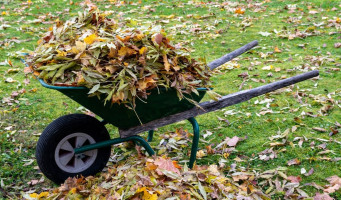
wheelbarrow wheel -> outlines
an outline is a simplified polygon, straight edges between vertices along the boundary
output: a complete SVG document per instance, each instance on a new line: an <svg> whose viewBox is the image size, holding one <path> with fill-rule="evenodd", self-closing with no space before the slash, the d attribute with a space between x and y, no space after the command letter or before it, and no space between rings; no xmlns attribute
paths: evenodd
<svg viewBox="0 0 341 200"><path fill-rule="evenodd" d="M95 118L84 114L73 114L60 117L47 126L39 138L36 149L36 157L39 168L47 178L58 184L64 182L69 177L94 175L103 170L107 163L110 156L111 150L111 146L88 151L80 154L74 154L74 148L78 148L82 146L111 139L108 132L104 125Z"/></svg>

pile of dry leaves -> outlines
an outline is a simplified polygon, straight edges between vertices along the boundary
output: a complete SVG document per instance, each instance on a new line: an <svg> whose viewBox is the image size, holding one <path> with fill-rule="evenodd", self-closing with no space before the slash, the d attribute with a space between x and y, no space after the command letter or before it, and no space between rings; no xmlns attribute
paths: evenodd
<svg viewBox="0 0 341 200"><path fill-rule="evenodd" d="M208 88L210 84L208 67L204 63L191 58L188 51L184 48L173 46L161 26L146 27L142 26L136 27L130 22L119 22L108 17L111 13L93 9L88 12L80 13L75 17L63 23L58 20L38 43L38 47L30 56L28 62L35 74L49 84L60 86L85 86L90 89L89 94L93 96L104 94L106 102L110 101L114 103L129 103L134 106L136 97L147 99L148 90L159 87L173 88L177 90L179 98L183 98L183 93L198 93L196 88L201 87Z"/></svg>
<svg viewBox="0 0 341 200"><path fill-rule="evenodd" d="M245 180L248 184L244 184L240 185L231 178L228 178L219 170L217 165L203 166L197 166L195 170L190 170L186 167L180 167L177 162L165 157L143 158L138 158L135 156L128 159L108 168L108 171L96 177L69 178L59 188L38 194L36 193L23 195L28 199L38 199L42 198L51 199L60 198L69 199L81 199L85 198L92 199L142 199L146 200L167 199L247 199L271 199L258 189L252 186L251 181Z"/></svg>
<svg viewBox="0 0 341 200"><path fill-rule="evenodd" d="M337 193L341 186L341 178L337 176L327 178L329 184L322 186L315 183L300 184L300 177L288 175L288 168L280 166L266 171L242 167L236 159L223 159L234 153L238 144L248 138L228 137L219 144L213 144L198 152L198 159L215 154L222 157L217 164L205 165L195 165L193 169L189 169L186 165L181 165L177 162L184 160L186 152L181 151L190 144L190 133L185 130L179 129L174 132L167 133L160 135L160 141L156 148L158 154L169 155L149 157L144 155L141 147L132 148L131 144L127 143L116 145L116 153L113 153L106 171L96 176L72 178L67 179L60 187L51 189L38 193L23 193L23 198L32 200L37 199L139 199L147 200L164 199L170 200L181 199L235 199L239 200L268 199L299 199L332 200L329 194ZM306 191L307 187L313 187L320 191L310 196Z"/></svg>

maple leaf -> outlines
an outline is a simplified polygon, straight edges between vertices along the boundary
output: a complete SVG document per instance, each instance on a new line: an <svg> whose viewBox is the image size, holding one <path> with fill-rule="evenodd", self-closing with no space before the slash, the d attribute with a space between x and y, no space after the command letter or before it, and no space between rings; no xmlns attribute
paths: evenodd
<svg viewBox="0 0 341 200"><path fill-rule="evenodd" d="M163 173L159 170L157 169L162 169L177 173L179 175L180 175L180 171L179 170L174 164L172 160L168 158L166 159L162 157L157 158L154 162L154 164L158 166L159 167L155 170L160 174L161 174Z"/></svg>
<svg viewBox="0 0 341 200"><path fill-rule="evenodd" d="M245 10L241 8L237 8L235 11L236 14L241 14L242 16L245 12Z"/></svg>
<svg viewBox="0 0 341 200"><path fill-rule="evenodd" d="M118 51L118 55L121 57L129 56L133 54L136 54L137 52L135 50L125 46L123 47L121 47Z"/></svg>
<svg viewBox="0 0 341 200"><path fill-rule="evenodd" d="M153 85L157 82L153 79L157 77L157 75L153 75L149 76L144 78L145 79L140 79L138 82L138 87L136 87L140 90L144 90L148 88L153 86Z"/></svg>

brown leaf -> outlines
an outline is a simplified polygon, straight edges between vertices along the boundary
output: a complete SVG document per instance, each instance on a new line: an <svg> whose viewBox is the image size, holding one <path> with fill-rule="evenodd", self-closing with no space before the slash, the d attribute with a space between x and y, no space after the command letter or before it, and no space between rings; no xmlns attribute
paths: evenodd
<svg viewBox="0 0 341 200"><path fill-rule="evenodd" d="M287 179L290 180L291 183L298 183L303 179L299 176L288 176Z"/></svg>
<svg viewBox="0 0 341 200"><path fill-rule="evenodd" d="M219 121L223 121L228 125L231 123L226 119L222 118L218 116L217 117Z"/></svg>
<svg viewBox="0 0 341 200"><path fill-rule="evenodd" d="M327 130L323 128L317 127L313 127L312 129L319 132L327 132Z"/></svg>
<svg viewBox="0 0 341 200"><path fill-rule="evenodd" d="M299 165L301 163L296 157L295 159L290 160L286 163L290 166L293 165Z"/></svg>
<svg viewBox="0 0 341 200"><path fill-rule="evenodd" d="M315 197L314 195L314 200L333 200L335 199L329 196L330 195L323 193L325 194L316 193Z"/></svg>
<svg viewBox="0 0 341 200"><path fill-rule="evenodd" d="M162 45L161 44L163 38L163 35L159 33L155 35L153 39L158 45Z"/></svg>
<svg viewBox="0 0 341 200"><path fill-rule="evenodd" d="M207 145L209 146L206 146L207 153L210 154L214 154L215 150L214 152L214 148L213 150L211 145Z"/></svg>
<svg viewBox="0 0 341 200"><path fill-rule="evenodd" d="M240 74L239 73L238 77L247 78L249 76L248 72L244 72Z"/></svg>
<svg viewBox="0 0 341 200"><path fill-rule="evenodd" d="M163 54L163 60L166 72L167 70L167 73L170 69L170 65L168 61L167 56L166 54Z"/></svg>
<svg viewBox="0 0 341 200"><path fill-rule="evenodd" d="M334 129L333 127L330 127L331 131L329 134L329 136L332 136L337 134L338 133L339 133L338 129Z"/></svg>

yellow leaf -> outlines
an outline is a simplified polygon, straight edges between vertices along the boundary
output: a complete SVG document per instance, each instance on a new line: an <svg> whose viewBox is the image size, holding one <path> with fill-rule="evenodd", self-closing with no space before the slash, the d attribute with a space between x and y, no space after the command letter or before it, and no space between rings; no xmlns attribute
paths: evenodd
<svg viewBox="0 0 341 200"><path fill-rule="evenodd" d="M0 14L2 15L6 15L8 14L4 11Z"/></svg>
<svg viewBox="0 0 341 200"><path fill-rule="evenodd" d="M138 188L136 192L137 193L143 192L146 191L146 187L140 187L142 188Z"/></svg>
<svg viewBox="0 0 341 200"><path fill-rule="evenodd" d="M151 194L147 191L145 191L143 196L142 199L145 200L157 200L157 196L158 198L157 194Z"/></svg>
<svg viewBox="0 0 341 200"><path fill-rule="evenodd" d="M137 34L134 38L135 41L139 41L142 40L143 36L144 38L144 34L140 33L142 34Z"/></svg>
<svg viewBox="0 0 341 200"><path fill-rule="evenodd" d="M67 54L68 53L63 51L57 50L56 50L58 54L56 55L59 57L65 57Z"/></svg>
<svg viewBox="0 0 341 200"><path fill-rule="evenodd" d="M38 195L38 199L45 197L46 197L50 194L47 192L42 192Z"/></svg>
<svg viewBox="0 0 341 200"><path fill-rule="evenodd" d="M33 193L29 195L31 198L37 198L38 196L38 194L37 193Z"/></svg>
<svg viewBox="0 0 341 200"><path fill-rule="evenodd" d="M338 17L337 16L336 23L341 23L341 19Z"/></svg>
<svg viewBox="0 0 341 200"><path fill-rule="evenodd" d="M135 50L128 47L121 47L119 51L118 50L118 55L121 57L128 56L134 54L136 54L136 51Z"/></svg>
<svg viewBox="0 0 341 200"><path fill-rule="evenodd" d="M69 191L73 194L75 194L77 192L77 188L73 187L75 188L73 188Z"/></svg>
<svg viewBox="0 0 341 200"><path fill-rule="evenodd" d="M146 47L142 47L139 51L139 52L141 55L145 53L147 50L147 48Z"/></svg>
<svg viewBox="0 0 341 200"><path fill-rule="evenodd" d="M268 65L270 66L265 66L261 69L266 70L271 70L275 67L272 65Z"/></svg>
<svg viewBox="0 0 341 200"><path fill-rule="evenodd" d="M173 14L165 17L168 19L172 19L176 16Z"/></svg>
<svg viewBox="0 0 341 200"><path fill-rule="evenodd" d="M145 200L157 200L157 196L158 198L157 194L151 194L148 192L146 187L141 187L143 188L138 188L136 192L136 193L140 193L143 192L143 194L142 199Z"/></svg>
<svg viewBox="0 0 341 200"><path fill-rule="evenodd" d="M91 44L98 40L98 38L96 34L92 34L90 35L85 38L84 37L84 42L87 44Z"/></svg>

